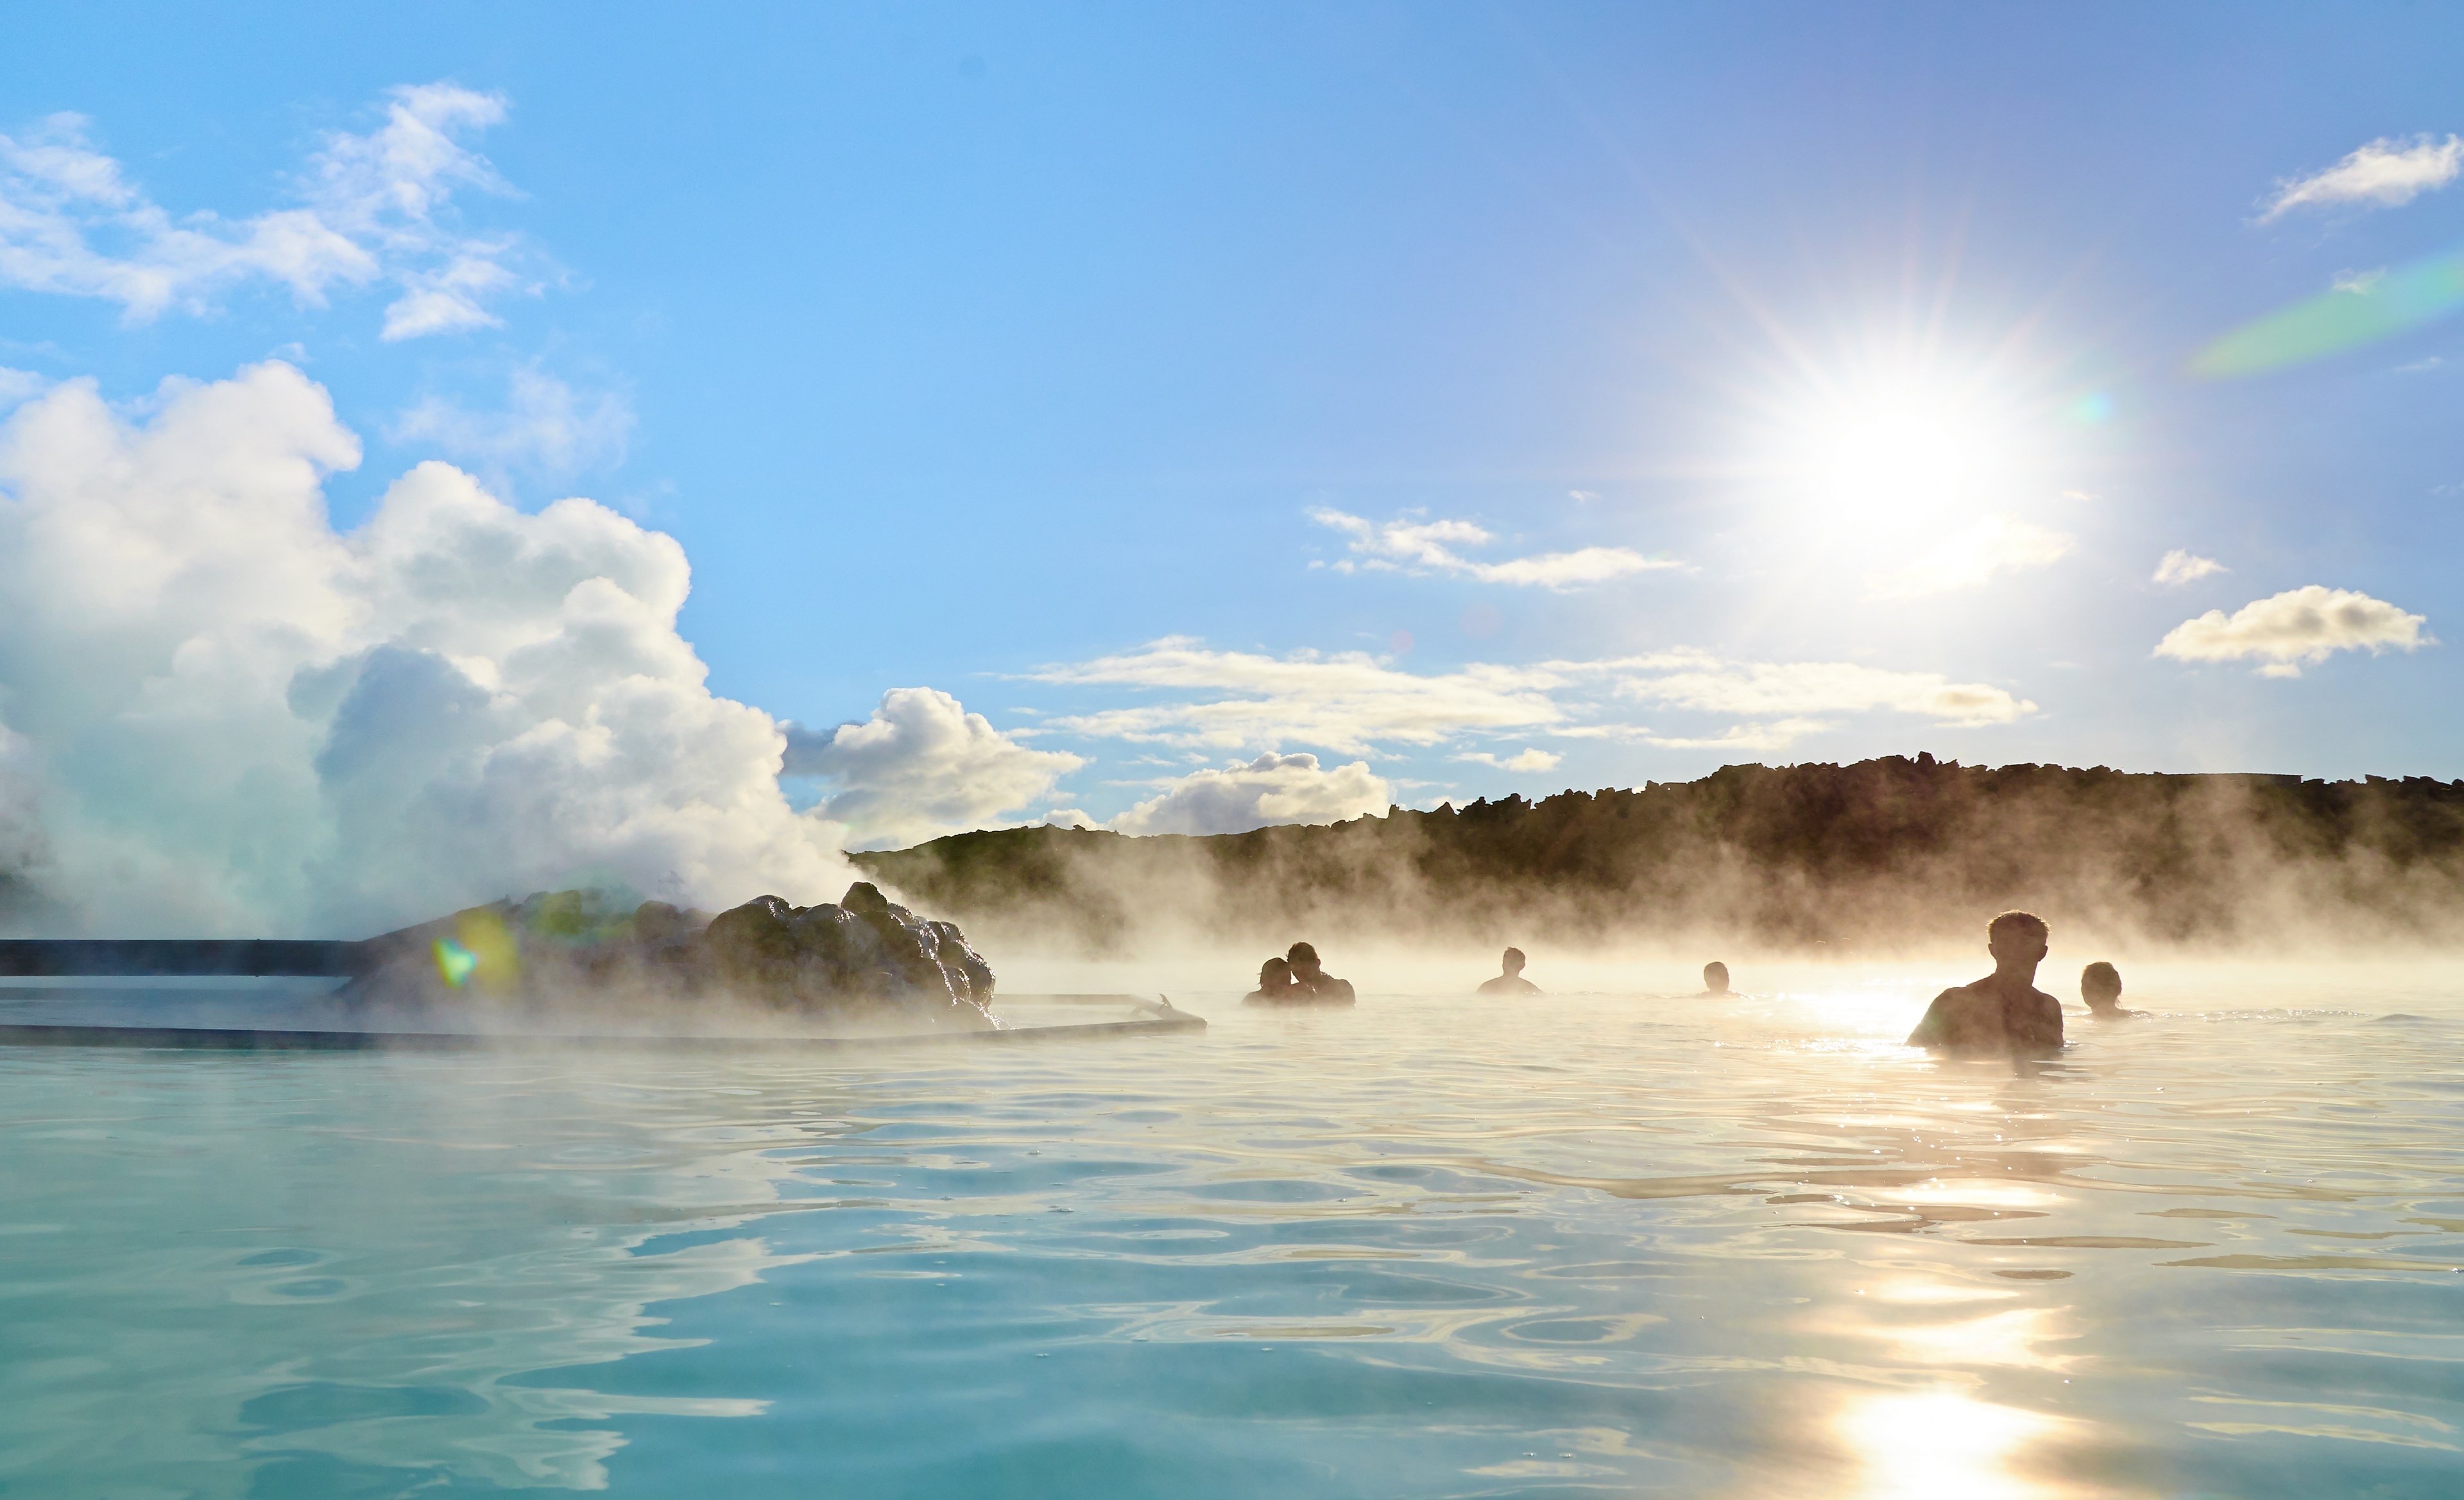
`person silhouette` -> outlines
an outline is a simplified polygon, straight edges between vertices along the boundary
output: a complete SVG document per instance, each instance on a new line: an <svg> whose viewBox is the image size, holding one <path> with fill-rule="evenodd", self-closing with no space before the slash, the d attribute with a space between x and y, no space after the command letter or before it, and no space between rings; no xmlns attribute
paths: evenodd
<svg viewBox="0 0 2464 1500"><path fill-rule="evenodd" d="M1730 988L1730 981L1727 969L1724 962L1715 960L1705 964L1703 971L1704 989L1700 998L1735 998Z"/></svg>
<svg viewBox="0 0 2464 1500"><path fill-rule="evenodd" d="M1315 948L1305 940L1291 944L1287 956L1292 977L1297 985L1309 991L1307 998L1322 1003L1336 1004L1352 1004L1355 998L1353 987L1348 982L1324 973Z"/></svg>
<svg viewBox="0 0 2464 1500"><path fill-rule="evenodd" d="M1542 993L1533 982L1521 977L1527 962L1526 957L1520 949L1509 946L1504 950L1502 960L1502 974L1480 984L1476 993L1486 995L1506 994L1520 995L1534 995Z"/></svg>
<svg viewBox="0 0 2464 1500"><path fill-rule="evenodd" d="M1269 958L1262 966L1258 981L1258 988L1244 997L1244 1003L1265 1004L1282 1003L1309 997L1294 983L1287 960L1282 958Z"/></svg>
<svg viewBox="0 0 2464 1500"><path fill-rule="evenodd" d="M2006 911L1990 921L1988 949L1997 965L1991 976L1940 993L1906 1040L1906 1045L1967 1053L2036 1054L2057 1049L2064 1044L2060 1004L2033 985L2036 968L2049 952L2049 928L2041 918L2022 911Z"/></svg>
<svg viewBox="0 0 2464 1500"><path fill-rule="evenodd" d="M2145 1013L2120 1008L2119 1002L2124 986L2117 969L2110 961L2099 960L2086 965L2082 972L2080 983L2082 997L2093 1018L2101 1021L2120 1021L2142 1018Z"/></svg>

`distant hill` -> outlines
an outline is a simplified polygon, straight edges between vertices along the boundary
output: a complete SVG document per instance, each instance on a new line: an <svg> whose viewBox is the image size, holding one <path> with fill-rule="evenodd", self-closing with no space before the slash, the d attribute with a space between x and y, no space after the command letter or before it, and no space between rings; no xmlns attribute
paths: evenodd
<svg viewBox="0 0 2464 1500"><path fill-rule="evenodd" d="M2267 775L2157 775L2031 765L1968 768L1921 754L1837 765L1730 765L1696 782L1390 812L1330 826L1286 826L1235 835L1142 837L1041 827L966 833L854 859L928 908L1017 943L1105 953L1164 938L1265 941L1280 934L1337 931L1488 942L1544 932L1558 946L1699 934L1776 949L1873 950L1975 935L1989 914L2015 904L2114 940L2279 948L2339 940L2444 943L2464 937L2464 784L2419 778L2334 783Z"/></svg>

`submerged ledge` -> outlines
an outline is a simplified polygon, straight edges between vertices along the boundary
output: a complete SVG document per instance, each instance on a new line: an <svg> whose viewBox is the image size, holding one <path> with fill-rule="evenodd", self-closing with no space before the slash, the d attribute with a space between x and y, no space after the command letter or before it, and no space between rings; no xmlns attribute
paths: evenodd
<svg viewBox="0 0 2464 1500"><path fill-rule="evenodd" d="M1019 1004L1118 1004L1145 1013L1130 1020L986 1029L855 1036L823 1036L775 1032L759 1034L388 1030L325 1027L314 1028L154 1026L54 1022L0 1024L0 1047L253 1051L392 1051L418 1052L648 1050L668 1051L739 1051L756 1048L828 1051L929 1045L1027 1042L1124 1034L1195 1031L1206 1028L1205 1019L1174 1007L1167 997L1154 1001L1124 995L1010 996Z"/></svg>

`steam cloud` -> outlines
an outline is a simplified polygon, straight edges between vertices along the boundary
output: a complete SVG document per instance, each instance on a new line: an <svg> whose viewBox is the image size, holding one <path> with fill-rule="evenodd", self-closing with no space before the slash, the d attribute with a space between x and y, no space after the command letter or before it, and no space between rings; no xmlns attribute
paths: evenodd
<svg viewBox="0 0 2464 1500"><path fill-rule="evenodd" d="M449 465L424 463L392 485L368 521L345 536L329 524L320 484L362 455L323 390L288 365L270 362L215 384L166 381L140 424L113 411L87 380L56 386L0 425L0 922L23 930L102 930L118 936L370 932L498 895L597 879L672 900L729 905L767 890L812 900L850 877L825 824L794 814L778 788L783 732L761 711L711 695L703 663L674 629L690 574L679 545L583 498L521 515Z"/></svg>

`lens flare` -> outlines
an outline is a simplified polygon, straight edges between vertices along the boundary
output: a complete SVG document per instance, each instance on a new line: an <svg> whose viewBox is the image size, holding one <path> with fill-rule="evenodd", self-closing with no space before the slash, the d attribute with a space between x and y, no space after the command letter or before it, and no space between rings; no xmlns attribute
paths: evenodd
<svg viewBox="0 0 2464 1500"><path fill-rule="evenodd" d="M440 975L450 986L460 988L468 982L478 963L477 956L458 942L449 938L438 938L433 945L434 957Z"/></svg>
<svg viewBox="0 0 2464 1500"><path fill-rule="evenodd" d="M2349 350L2421 327L2464 310L2464 253L2450 253L2382 275L2345 279L2334 290L2246 324L2207 345L2193 357L2189 367L2193 374L2216 380L2259 374Z"/></svg>

